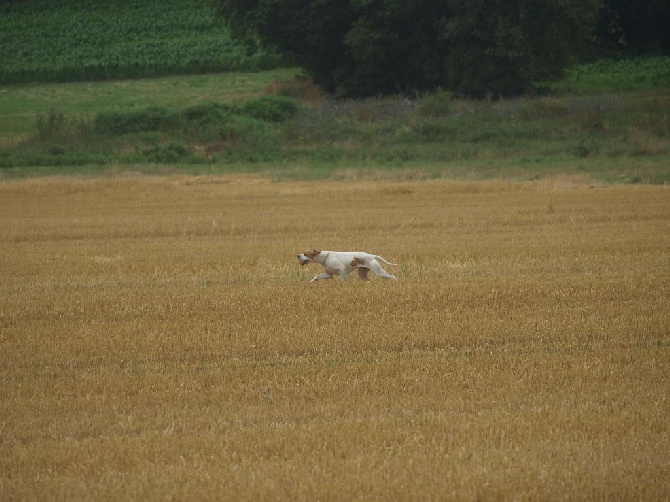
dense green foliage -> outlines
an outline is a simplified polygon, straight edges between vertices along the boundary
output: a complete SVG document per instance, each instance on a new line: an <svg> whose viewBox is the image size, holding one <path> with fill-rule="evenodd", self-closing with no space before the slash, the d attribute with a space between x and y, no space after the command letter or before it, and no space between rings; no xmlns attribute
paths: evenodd
<svg viewBox="0 0 670 502"><path fill-rule="evenodd" d="M640 53L645 52L670 54L670 3L666 0L604 0L603 6L600 11L596 31L596 40L599 47L608 50L627 53Z"/></svg>
<svg viewBox="0 0 670 502"><path fill-rule="evenodd" d="M565 70L578 61L580 53L584 53L600 0L590 0L579 2L566 2L562 0L516 0L501 2L486 0L449 0L451 14L443 23L443 36L447 42L444 86L460 95L481 97L486 95L506 97L532 93L537 82L558 79L563 76Z"/></svg>
<svg viewBox="0 0 670 502"><path fill-rule="evenodd" d="M442 87L464 96L482 97L487 95L507 97L521 94L532 89L535 81L558 78L583 50L594 23L601 0L570 2L563 0L445 0L437 2L428 0L281 0L218 0L220 11L235 37L250 45L256 40L287 55L329 91L341 96L357 96L424 91Z"/></svg>
<svg viewBox="0 0 670 502"><path fill-rule="evenodd" d="M227 29L216 20L207 0L147 0L140 2L128 0L110 0L102 3L86 0L23 1L0 2L0 83L10 83L40 81L69 81L131 78L175 74L201 73L217 71L248 71L274 67L279 62L277 57L261 49L251 52L231 40Z"/></svg>

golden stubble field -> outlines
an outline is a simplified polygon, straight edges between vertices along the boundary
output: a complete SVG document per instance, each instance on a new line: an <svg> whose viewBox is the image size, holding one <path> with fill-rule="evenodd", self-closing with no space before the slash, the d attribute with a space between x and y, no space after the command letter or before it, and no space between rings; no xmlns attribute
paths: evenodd
<svg viewBox="0 0 670 502"><path fill-rule="evenodd" d="M42 179L0 182L0 500L512 500L661 500L670 498L670 188L655 186L596 186L560 179L538 182L274 182L252 177L123 177L96 179ZM294 255L308 248L369 251L401 264L388 268L400 281L324 281L308 286L319 265L300 268Z"/></svg>

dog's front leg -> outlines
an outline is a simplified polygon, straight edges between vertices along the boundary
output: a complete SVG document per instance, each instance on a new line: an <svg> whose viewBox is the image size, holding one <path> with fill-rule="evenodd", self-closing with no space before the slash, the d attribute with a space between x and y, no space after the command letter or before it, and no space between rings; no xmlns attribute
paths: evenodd
<svg viewBox="0 0 670 502"><path fill-rule="evenodd" d="M332 279L333 275L329 273L324 273L311 278L313 279L309 282L312 283L319 280Z"/></svg>

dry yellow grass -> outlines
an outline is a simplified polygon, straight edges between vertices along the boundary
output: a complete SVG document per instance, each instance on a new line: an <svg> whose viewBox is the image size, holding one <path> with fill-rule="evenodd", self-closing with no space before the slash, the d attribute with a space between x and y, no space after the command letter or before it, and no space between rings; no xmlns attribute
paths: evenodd
<svg viewBox="0 0 670 502"><path fill-rule="evenodd" d="M0 500L463 500L478 499L579 500L660 500L670 498L670 189L640 185L604 187L558 180L535 183L475 182L356 182L273 183L255 178L123 177L87 180L58 179L0 182ZM372 251L402 265L390 268L400 281L325 281L307 287L318 266L300 268L294 255L312 247Z"/></svg>

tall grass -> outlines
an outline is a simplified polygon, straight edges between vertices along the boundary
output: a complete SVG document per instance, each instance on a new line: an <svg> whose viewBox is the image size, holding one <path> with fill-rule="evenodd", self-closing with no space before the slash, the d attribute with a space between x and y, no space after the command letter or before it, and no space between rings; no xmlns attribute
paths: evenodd
<svg viewBox="0 0 670 502"><path fill-rule="evenodd" d="M565 177L525 184L501 182L313 182L271 183L259 177L130 177L87 180L41 179L0 183L0 340L0 491L6 499L194 499L202 500L609 499L664 500L670 496L669 425L670 276L667 259L670 200L667 187L635 186L604 187ZM306 285L319 266L299 267L295 254L309 247L371 250L399 263L396 282L327 281Z"/></svg>

